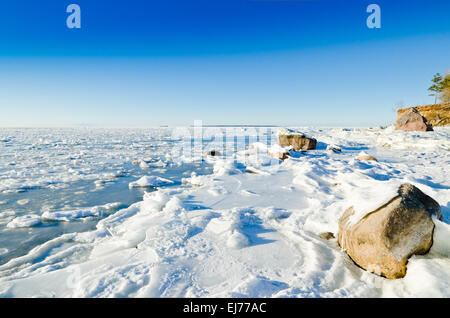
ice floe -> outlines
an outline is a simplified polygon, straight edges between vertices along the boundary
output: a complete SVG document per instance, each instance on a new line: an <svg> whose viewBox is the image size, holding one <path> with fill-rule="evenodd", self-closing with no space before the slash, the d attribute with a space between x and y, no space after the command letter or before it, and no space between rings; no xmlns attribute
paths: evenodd
<svg viewBox="0 0 450 318"><path fill-rule="evenodd" d="M24 216L17 217L7 224L8 229L9 228L16 228L31 227L36 225L40 223L42 218L38 215L26 215Z"/></svg>
<svg viewBox="0 0 450 318"><path fill-rule="evenodd" d="M120 206L119 201L114 203L109 203L104 205L91 207L89 208L84 208L72 210L51 212L47 211L42 214L41 219L48 221L63 221L68 222L77 219L84 218L92 216L99 216L103 213L107 213L116 208Z"/></svg>
<svg viewBox="0 0 450 318"><path fill-rule="evenodd" d="M129 187L132 188L142 187L159 186L164 184L173 183L173 181L168 179L157 176L144 176L139 179L139 180L129 183Z"/></svg>

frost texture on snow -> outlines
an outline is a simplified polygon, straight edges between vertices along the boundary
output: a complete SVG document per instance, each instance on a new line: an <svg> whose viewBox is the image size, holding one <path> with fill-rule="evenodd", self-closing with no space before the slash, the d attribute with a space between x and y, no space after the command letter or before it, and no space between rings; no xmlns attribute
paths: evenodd
<svg viewBox="0 0 450 318"><path fill-rule="evenodd" d="M88 232L64 234L37 246L28 253L0 265L0 296L5 297L257 297L450 297L450 225L450 179L449 170L450 129L438 127L434 132L420 133L396 132L391 129L341 128L321 129L301 127L303 131L325 145L337 144L343 151L338 155L326 152L324 146L284 161L268 157L267 152L277 139L274 130L270 144L255 140L252 147L239 147L223 153L223 158L206 158L213 167L211 175L186 174L182 184L144 194L142 200L126 208L111 212L97 223L96 229ZM434 243L429 254L411 257L405 279L390 281L359 269L338 246L336 240L323 240L318 235L324 232L337 233L338 221L344 210L351 206L355 208L354 222L392 198L400 183L411 183L436 200L442 207L443 222L435 220ZM76 179L109 180L121 165L110 164L119 159L130 163L141 158L150 166L158 160L149 160L139 151L145 146L132 140L144 141L146 137L155 145L185 143L184 139L169 139L154 132L138 131L117 132L107 131L85 133L78 131L51 138L33 131L9 130L2 134L0 129L0 139L8 139L11 148L20 139L28 142L31 155L40 156L45 163L54 162L54 166L31 160L21 151L15 159L9 149L2 153L4 157L0 167L0 191L13 191L25 186L51 186L58 182L72 182ZM71 222L84 215L85 209L54 213L53 218ZM186 156L172 154L166 157L168 169L192 160ZM359 162L354 159L362 150L377 156L378 163ZM77 149L72 158L55 156L54 148ZM0 220L14 221L14 211L1 211ZM96 155L87 144L103 143ZM68 136L84 136L85 142ZM112 142L109 136L117 136L117 142ZM212 142L211 149L222 149Z"/></svg>

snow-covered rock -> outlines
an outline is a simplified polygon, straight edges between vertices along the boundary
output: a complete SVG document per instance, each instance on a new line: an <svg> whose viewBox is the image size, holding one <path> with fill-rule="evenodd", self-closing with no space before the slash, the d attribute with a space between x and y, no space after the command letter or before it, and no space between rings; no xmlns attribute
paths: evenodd
<svg viewBox="0 0 450 318"><path fill-rule="evenodd" d="M361 161L379 161L375 157L370 155L363 151L361 151L356 159L356 160Z"/></svg>
<svg viewBox="0 0 450 318"><path fill-rule="evenodd" d="M406 275L406 265L410 256L414 254L426 254L433 243L433 234L434 224L431 217L440 219L442 216L439 204L417 188L410 184L402 184L398 190L398 195L394 197L387 203L365 216L356 225L348 221L354 213L353 206L346 210L339 221L339 233L338 238L339 244L359 266L369 271L390 279L401 278Z"/></svg>
<svg viewBox="0 0 450 318"><path fill-rule="evenodd" d="M308 137L304 134L300 132L285 128L281 128L278 132L278 139L279 145L283 147L287 147L292 146L296 151L303 150L311 150L316 148L317 140L313 138Z"/></svg>

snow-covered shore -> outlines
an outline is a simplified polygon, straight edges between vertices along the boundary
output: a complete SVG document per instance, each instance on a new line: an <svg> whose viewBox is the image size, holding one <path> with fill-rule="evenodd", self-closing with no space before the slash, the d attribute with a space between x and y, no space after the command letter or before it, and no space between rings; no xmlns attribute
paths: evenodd
<svg viewBox="0 0 450 318"><path fill-rule="evenodd" d="M224 156L205 158L214 167L212 175L186 175L181 185L162 188L145 194L142 201L120 210L100 220L94 231L65 234L37 246L25 255L15 258L0 266L0 297L278 297L450 297L450 291L450 160L450 128L437 128L435 132L413 133L393 131L389 129L301 129L318 140L317 150L300 153L283 162L267 156L268 146L263 142L254 142L253 147L226 152ZM352 205L361 216L391 197L398 184L406 182L415 185L442 205L443 222L435 220L434 244L429 254L410 258L406 277L398 280L388 280L365 271L356 266L338 246L336 240L324 240L318 236L323 232L337 233L337 222L345 209ZM126 145L118 142L114 149L115 157L137 159L137 154L127 152ZM0 189L7 191L14 189L14 176L4 168L1 172L9 178L0 180ZM360 162L355 159L361 151L377 157L378 161ZM46 184L36 169L29 182ZM343 153L326 152L326 145L338 145ZM104 178L108 177L100 168L95 174ZM62 167L55 175L65 178ZM167 156L167 161L179 159ZM84 160L82 153L77 160ZM144 170L141 177L149 174ZM80 173L79 178L89 175Z"/></svg>

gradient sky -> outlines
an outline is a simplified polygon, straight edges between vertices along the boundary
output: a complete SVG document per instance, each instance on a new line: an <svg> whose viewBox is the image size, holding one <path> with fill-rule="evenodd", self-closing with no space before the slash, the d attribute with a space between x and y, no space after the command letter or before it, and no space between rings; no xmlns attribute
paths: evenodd
<svg viewBox="0 0 450 318"><path fill-rule="evenodd" d="M161 125L190 125L198 118L206 124L263 124L313 126L372 126L392 123L395 119L395 108L399 103L407 106L434 102L427 92L433 73L450 70L450 0L359 0L312 0L306 1L284 0L97 0L38 0L0 0L0 127L55 127L78 126L111 127L149 127ZM71 3L79 4L82 12L82 29L67 29L66 24L66 7ZM366 7L372 3L381 5L382 29L368 29Z"/></svg>

